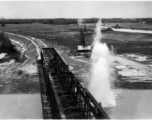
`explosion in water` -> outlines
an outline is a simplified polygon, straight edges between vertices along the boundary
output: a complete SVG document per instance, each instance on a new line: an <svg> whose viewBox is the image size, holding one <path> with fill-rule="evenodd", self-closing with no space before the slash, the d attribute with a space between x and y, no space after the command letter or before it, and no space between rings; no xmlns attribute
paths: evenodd
<svg viewBox="0 0 152 120"><path fill-rule="evenodd" d="M111 58L110 56L110 52L106 44L100 42L102 36L101 33L101 22L100 19L96 26L95 37L94 36L93 48L91 56L92 63L91 64L91 77L90 82L88 86L89 91L91 92L98 102L101 102L102 106L105 107L111 107L115 105L115 97L113 92L111 88L111 74L109 59Z"/></svg>

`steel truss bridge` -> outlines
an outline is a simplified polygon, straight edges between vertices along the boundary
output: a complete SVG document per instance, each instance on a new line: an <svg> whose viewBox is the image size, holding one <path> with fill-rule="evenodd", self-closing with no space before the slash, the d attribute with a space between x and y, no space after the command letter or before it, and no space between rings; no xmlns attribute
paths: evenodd
<svg viewBox="0 0 152 120"><path fill-rule="evenodd" d="M38 61L38 66L40 82L41 91L41 95L43 111L43 115L44 119L106 119L110 118L108 116L102 108L101 104L99 104L87 89L83 87L79 81L73 74L69 69L68 65L66 65L62 58L60 56L54 48L42 48L41 53L41 60Z"/></svg>

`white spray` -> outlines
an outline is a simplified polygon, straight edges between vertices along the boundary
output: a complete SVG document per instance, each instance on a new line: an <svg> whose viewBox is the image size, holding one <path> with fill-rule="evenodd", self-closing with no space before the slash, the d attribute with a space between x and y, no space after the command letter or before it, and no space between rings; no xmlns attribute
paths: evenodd
<svg viewBox="0 0 152 120"><path fill-rule="evenodd" d="M113 91L111 87L111 82L112 74L110 68L110 63L109 59L111 58L111 55L109 50L106 44L100 42L101 40L102 35L101 34L101 20L99 20L96 26L95 35L94 37L93 48L91 56L91 62L90 81L88 87L89 91L91 92L98 102L101 102L102 106L105 107L112 107L116 105L115 98Z"/></svg>

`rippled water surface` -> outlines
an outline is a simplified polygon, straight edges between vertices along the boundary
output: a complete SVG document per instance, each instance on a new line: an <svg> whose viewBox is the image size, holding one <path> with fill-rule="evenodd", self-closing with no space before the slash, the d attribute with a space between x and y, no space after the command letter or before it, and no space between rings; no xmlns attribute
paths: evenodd
<svg viewBox="0 0 152 120"><path fill-rule="evenodd" d="M6 95L8 94L1 94L0 97L0 119L41 119L43 118L42 113L42 107L40 94L10 94Z"/></svg>
<svg viewBox="0 0 152 120"><path fill-rule="evenodd" d="M117 105L115 107L111 108L109 108L105 110L111 119L152 119L152 90L135 90L123 89L119 89L120 94L118 96L117 101Z"/></svg>

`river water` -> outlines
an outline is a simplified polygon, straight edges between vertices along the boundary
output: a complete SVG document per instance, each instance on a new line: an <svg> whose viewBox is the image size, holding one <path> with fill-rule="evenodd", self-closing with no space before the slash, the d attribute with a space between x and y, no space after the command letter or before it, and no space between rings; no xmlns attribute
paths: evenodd
<svg viewBox="0 0 152 120"><path fill-rule="evenodd" d="M0 97L0 119L41 119L43 118L42 109L41 98L40 94L1 94Z"/></svg>
<svg viewBox="0 0 152 120"><path fill-rule="evenodd" d="M105 110L111 119L152 119L152 113L151 115L152 107L152 101L151 103L152 97L152 90L135 90L123 89L119 89L120 95L118 95L117 101L117 105L115 107L111 108Z"/></svg>

